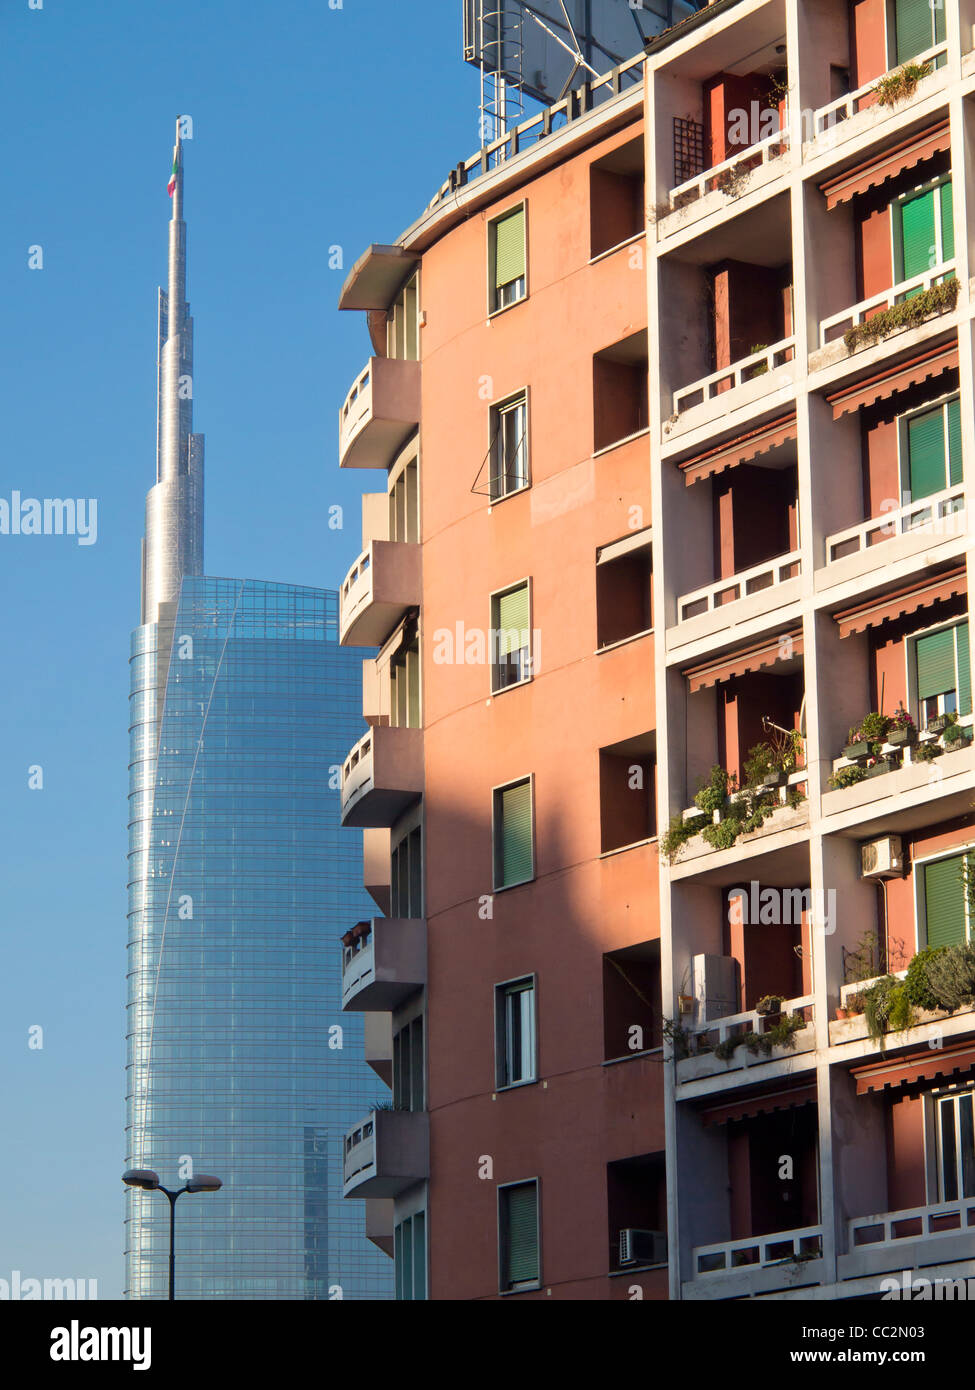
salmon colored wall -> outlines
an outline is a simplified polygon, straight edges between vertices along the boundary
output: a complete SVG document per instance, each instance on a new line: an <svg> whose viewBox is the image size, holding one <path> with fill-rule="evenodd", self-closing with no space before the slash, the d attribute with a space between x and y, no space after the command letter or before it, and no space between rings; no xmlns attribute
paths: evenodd
<svg viewBox="0 0 975 1390"><path fill-rule="evenodd" d="M975 839L975 816L971 815L929 827L924 834L904 838L904 850L910 867L907 877L888 880L886 887L890 952L889 967L896 970L905 969L918 948L924 942L918 940L916 905L919 871L913 868L916 861L936 854L966 847Z"/></svg>
<svg viewBox="0 0 975 1390"><path fill-rule="evenodd" d="M886 27L886 0L853 0L851 8L851 25L852 29L851 50L853 57L851 76L851 85L853 90L884 74L888 69Z"/></svg>
<svg viewBox="0 0 975 1390"><path fill-rule="evenodd" d="M708 167L720 164L748 146L739 143L731 144L729 140L730 112L743 110L751 114L751 102L757 101L760 115L770 108L768 97L771 79L760 73L741 76L720 72L703 84L705 123L706 159ZM759 130L751 132L758 139Z"/></svg>
<svg viewBox="0 0 975 1390"><path fill-rule="evenodd" d="M901 480L898 446L899 431L897 421L899 417L957 389L959 377L956 370L940 375L906 392L901 392L862 414L863 429L864 485L865 517L871 518L881 515L885 501L901 498L903 485Z"/></svg>
<svg viewBox="0 0 975 1390"><path fill-rule="evenodd" d="M718 755L721 766L741 776L743 763L750 749L768 738L760 720L765 715L784 728L797 728L803 688L801 675L796 674L779 676L763 670L721 684L718 688Z"/></svg>
<svg viewBox="0 0 975 1390"><path fill-rule="evenodd" d="M743 906L730 901L730 889L722 894L725 917L723 950L738 960L742 994L740 1006L742 1010L750 1009L767 994L779 993L785 998L798 998L806 992L804 974L808 975L809 944L808 925L805 920L795 924L754 922L745 919L750 917L751 888L749 880L740 886L748 896ZM804 957L801 961L794 948L804 946ZM761 883L756 891L760 903Z"/></svg>
<svg viewBox="0 0 975 1390"><path fill-rule="evenodd" d="M606 953L658 938L656 843L600 858L599 749L654 729L652 635L596 656L596 549L650 524L650 444L644 436L593 459L593 356L647 328L646 275L640 246L624 248L590 265L590 164L643 132L637 121L465 219L424 253L422 272L422 458L423 626L424 690L426 875L429 953L430 1266L432 1298L481 1298L497 1296L497 1183L537 1176L541 1183L543 1278L559 1297L610 1298L618 1281L608 1280L607 1162L663 1150L662 1070L655 1058L604 1066L603 959ZM540 664L531 683L492 697L487 665L432 665L437 630L488 629L491 593L526 577L532 577L533 626L541 632ZM494 1097L493 984L531 971L538 973L539 1083ZM488 449L490 404L527 385L530 390L531 489L492 506L470 491ZM536 881L492 893L491 788L531 773L535 780ZM487 220L527 199L529 299L487 320ZM477 1177L482 1154L494 1160L492 1180ZM660 1296L660 1280L648 1279L648 1296Z"/></svg>
<svg viewBox="0 0 975 1390"><path fill-rule="evenodd" d="M872 202L861 209L858 199L857 215L858 257L860 298L867 299L890 288L894 282L891 231L891 217L889 205L877 206Z"/></svg>
<svg viewBox="0 0 975 1390"><path fill-rule="evenodd" d="M786 336L784 310L785 301L780 272L763 267L736 261L725 261L714 269L715 336L715 370L719 370L750 355L759 344L768 346L780 341Z"/></svg>
<svg viewBox="0 0 975 1390"><path fill-rule="evenodd" d="M923 1101L921 1096L913 1096L893 1101L887 1112L888 1139L887 1157L888 1210L897 1211L923 1205L927 1202L924 1151Z"/></svg>
<svg viewBox="0 0 975 1390"><path fill-rule="evenodd" d="M599 255L630 237L642 227L644 218L643 175L634 176L593 168L591 176L591 250L593 255Z"/></svg>
<svg viewBox="0 0 975 1390"><path fill-rule="evenodd" d="M713 481L716 574L723 579L790 551L795 547L797 482L795 469L771 470L745 464L719 475Z"/></svg>

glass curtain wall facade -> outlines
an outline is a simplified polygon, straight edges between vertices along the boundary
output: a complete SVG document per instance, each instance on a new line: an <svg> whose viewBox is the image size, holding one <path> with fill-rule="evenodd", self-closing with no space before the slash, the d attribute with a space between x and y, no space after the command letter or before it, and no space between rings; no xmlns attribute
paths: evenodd
<svg viewBox="0 0 975 1390"><path fill-rule="evenodd" d="M192 1171L217 1174L225 1184L219 1193L184 1196L176 1212L176 1297L217 1299L382 1299L392 1297L392 1261L365 1240L363 1205L342 1201L343 1132L378 1099L381 1085L363 1060L362 1016L341 1013L341 935L351 923L374 912L362 886L361 847L339 828L338 770L346 749L361 736L361 654L338 646L338 598L333 592L250 581L184 577L171 622L144 624L134 633L131 670L129 979L127 1039L127 1166L153 1168L166 1186L181 1187ZM160 1194L126 1190L126 1294L131 1298L167 1297L169 1205Z"/></svg>

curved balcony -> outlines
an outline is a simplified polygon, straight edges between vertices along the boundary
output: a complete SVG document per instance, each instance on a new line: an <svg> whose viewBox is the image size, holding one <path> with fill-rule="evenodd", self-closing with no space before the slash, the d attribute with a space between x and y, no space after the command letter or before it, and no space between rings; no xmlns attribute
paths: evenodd
<svg viewBox="0 0 975 1390"><path fill-rule="evenodd" d="M418 607L421 599L420 546L413 543L374 540L352 566L341 588L339 611L340 644L350 646L378 647L411 607Z"/></svg>
<svg viewBox="0 0 975 1390"><path fill-rule="evenodd" d="M425 1112L375 1110L347 1132L344 1141L344 1181L343 1196L361 1198L393 1198L410 1186L429 1177L429 1115Z"/></svg>
<svg viewBox="0 0 975 1390"><path fill-rule="evenodd" d="M372 729L355 745L343 767L341 793L341 818L343 826L366 828L391 827L407 808L423 795L423 734L421 729L381 726Z"/></svg>
<svg viewBox="0 0 975 1390"><path fill-rule="evenodd" d="M373 357L367 364L350 391L340 412L340 467L387 469L412 432L418 428L420 415L420 363L415 361Z"/></svg>
<svg viewBox="0 0 975 1390"><path fill-rule="evenodd" d="M344 1010L367 1011L392 1011L426 984L427 937L425 920L378 918L361 924L354 930L352 944L343 946L342 1004Z"/></svg>

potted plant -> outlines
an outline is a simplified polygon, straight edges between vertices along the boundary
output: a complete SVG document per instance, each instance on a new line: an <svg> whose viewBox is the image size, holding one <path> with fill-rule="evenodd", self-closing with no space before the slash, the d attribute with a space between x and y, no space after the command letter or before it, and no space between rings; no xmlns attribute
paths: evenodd
<svg viewBox="0 0 975 1390"><path fill-rule="evenodd" d="M949 712L937 715L926 722L926 730L930 733L941 734L949 727L957 724L957 715Z"/></svg>
<svg viewBox="0 0 975 1390"><path fill-rule="evenodd" d="M755 1011L758 1015L768 1018L781 1012L781 1008L784 996L777 994L769 994L759 999L755 1006Z"/></svg>
<svg viewBox="0 0 975 1390"><path fill-rule="evenodd" d="M681 993L678 997L679 1014L684 1015L688 1015L693 1013L695 1008L695 996Z"/></svg>
<svg viewBox="0 0 975 1390"><path fill-rule="evenodd" d="M352 946L355 938L354 937L353 931L349 930L343 935L341 939L344 946L348 948Z"/></svg>
<svg viewBox="0 0 975 1390"><path fill-rule="evenodd" d="M867 778L883 775L895 769L896 763L892 757L879 756L869 758L866 770L866 774Z"/></svg>
<svg viewBox="0 0 975 1390"><path fill-rule="evenodd" d="M917 741L917 730L911 715L900 705L891 718L887 734L887 742L896 747L913 746Z"/></svg>
<svg viewBox="0 0 975 1390"><path fill-rule="evenodd" d="M955 722L950 724L945 728L942 739L943 744L946 750L964 747L970 743L972 737L971 730Z"/></svg>

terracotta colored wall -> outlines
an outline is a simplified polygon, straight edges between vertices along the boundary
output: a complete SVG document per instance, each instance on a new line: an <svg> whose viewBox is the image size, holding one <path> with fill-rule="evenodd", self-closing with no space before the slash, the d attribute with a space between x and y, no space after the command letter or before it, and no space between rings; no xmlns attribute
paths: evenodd
<svg viewBox="0 0 975 1390"><path fill-rule="evenodd" d="M798 727L798 717L802 696L802 679L800 675L778 676L762 670L721 684L718 688L719 727L718 732L718 756L722 766L740 775L742 764L750 749L767 738L761 722L763 714L784 728Z"/></svg>
<svg viewBox="0 0 975 1390"><path fill-rule="evenodd" d="M593 255L599 255L630 237L643 226L643 178L594 168L591 172L591 249Z"/></svg>
<svg viewBox="0 0 975 1390"><path fill-rule="evenodd" d="M851 8L851 50L852 56L851 87L855 89L882 75L887 69L886 0L853 0Z"/></svg>
<svg viewBox="0 0 975 1390"><path fill-rule="evenodd" d="M543 1278L555 1297L607 1299L618 1295L617 1282L607 1278L610 1243L606 1163L663 1149L662 1073L652 1058L604 1066L603 955L658 937L656 845L600 858L599 749L654 728L651 636L596 657L596 548L650 523L650 444L645 436L593 459L593 357L647 327L646 278L628 247L590 266L590 163L641 133L636 122L489 207L476 211L425 253L422 271L423 328L422 533L424 548L422 623L425 681L425 797L429 963L428 1024L432 1167L429 1232L432 1298L466 1299L497 1296L497 1184L521 1178L540 1178ZM487 628L490 593L530 575L534 625L541 633L541 661L532 683L492 698L486 665L432 664L437 630ZM540 1082L494 1097L493 985L529 971L537 972ZM492 507L469 491L487 451L489 403L527 385L531 392L531 489ZM493 896L493 916L478 915L482 899L492 900L491 788L530 773L535 777L536 881ZM486 320L487 220L524 197L528 202L529 300ZM482 1155L493 1158L493 1179L477 1177ZM647 1275L647 1296L660 1297L666 1285Z"/></svg>
<svg viewBox="0 0 975 1390"><path fill-rule="evenodd" d="M866 206L857 208L858 268L860 298L867 299L890 288L894 282L891 233L891 219L889 205L877 206L875 201Z"/></svg>
<svg viewBox="0 0 975 1390"><path fill-rule="evenodd" d="M888 1130L887 1159L888 1210L902 1210L925 1204L927 1200L924 1159L923 1102L921 1096L914 1096L891 1103L887 1114Z"/></svg>
<svg viewBox="0 0 975 1390"><path fill-rule="evenodd" d="M804 922L793 924L764 924L745 919L750 917L750 879L740 885L749 897L744 907L729 908L729 892L722 894L725 925L723 951L738 960L742 991L741 1010L752 1008L764 995L780 992L786 999L800 997L804 992L803 965L793 948L805 944L808 952L808 928ZM762 884L755 892L761 893Z"/></svg>
<svg viewBox="0 0 975 1390"><path fill-rule="evenodd" d="M778 471L747 465L742 465L714 478L713 485L715 539L715 572L719 578L725 578L794 549L796 534L796 474L794 469Z"/></svg>
<svg viewBox="0 0 975 1390"><path fill-rule="evenodd" d="M754 347L780 342L785 336L784 299L780 273L765 267L727 260L714 269L715 333L715 371L752 354Z"/></svg>
<svg viewBox="0 0 975 1390"><path fill-rule="evenodd" d="M769 79L761 74L741 76L725 73L719 73L704 83L705 139L707 147L706 160L709 167L721 163L747 147L741 143L729 144L729 114L737 109L751 113L751 103L757 100L760 113L768 108ZM757 136L758 131L750 132Z"/></svg>

